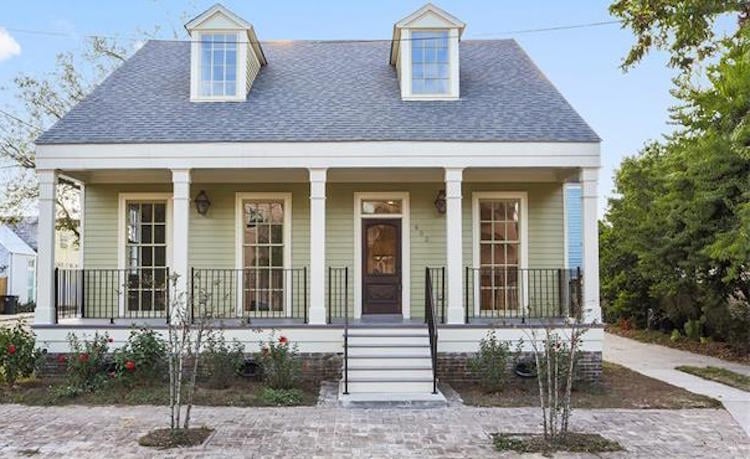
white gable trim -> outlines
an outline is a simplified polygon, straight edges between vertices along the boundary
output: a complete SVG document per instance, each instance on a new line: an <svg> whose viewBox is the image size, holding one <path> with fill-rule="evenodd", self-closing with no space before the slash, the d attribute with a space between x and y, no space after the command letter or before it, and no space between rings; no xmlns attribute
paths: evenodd
<svg viewBox="0 0 750 459"><path fill-rule="evenodd" d="M415 27L420 27L419 21L430 16L435 16L446 24L442 27L465 29L465 23L444 10L430 3L428 3L416 11L400 20L396 24L396 28ZM427 25L427 27L435 27L435 25Z"/></svg>
<svg viewBox="0 0 750 459"><path fill-rule="evenodd" d="M189 31L198 28L213 17L214 15L219 14L223 15L237 26L237 28L247 29L252 27L252 25L237 15L226 8L222 5L217 3L185 24L185 28Z"/></svg>

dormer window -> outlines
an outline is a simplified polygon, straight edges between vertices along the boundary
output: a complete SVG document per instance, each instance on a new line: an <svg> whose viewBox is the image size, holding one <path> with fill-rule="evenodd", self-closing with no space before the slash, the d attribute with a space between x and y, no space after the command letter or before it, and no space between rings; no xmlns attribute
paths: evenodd
<svg viewBox="0 0 750 459"><path fill-rule="evenodd" d="M189 22L185 26L191 38L191 71L190 100L194 102L240 102L245 100L255 78L263 65L267 64L261 45L251 25L221 5L216 4Z"/></svg>
<svg viewBox="0 0 750 459"><path fill-rule="evenodd" d="M395 66L399 79L402 100L456 100L460 97L459 66L459 41L465 26L461 21L443 10L431 4L428 4L395 24L391 48L391 64Z"/></svg>
<svg viewBox="0 0 750 459"><path fill-rule="evenodd" d="M448 31L413 31L411 35L412 63L412 94L433 94L444 95L450 92L450 65L449 54Z"/></svg>
<svg viewBox="0 0 750 459"><path fill-rule="evenodd" d="M219 97L234 96L238 93L237 82L237 37L235 33L230 34L212 33L202 33L201 37L200 66L200 97Z"/></svg>

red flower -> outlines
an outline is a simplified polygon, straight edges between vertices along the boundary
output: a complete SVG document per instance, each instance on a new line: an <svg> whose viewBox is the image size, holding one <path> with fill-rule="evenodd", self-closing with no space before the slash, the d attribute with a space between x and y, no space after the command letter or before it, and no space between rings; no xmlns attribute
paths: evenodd
<svg viewBox="0 0 750 459"><path fill-rule="evenodd" d="M284 344L288 343L288 338L284 336L280 336L279 339L279 343Z"/></svg>
<svg viewBox="0 0 750 459"><path fill-rule="evenodd" d="M9 344L7 347L7 349L8 353L12 355L15 354L16 350L16 346L13 344Z"/></svg>
<svg viewBox="0 0 750 459"><path fill-rule="evenodd" d="M59 363L65 363L67 361L67 357L63 354L59 354L61 355L58 355L57 359Z"/></svg>
<svg viewBox="0 0 750 459"><path fill-rule="evenodd" d="M135 371L136 366L134 361L130 360L129 360L125 362L125 367L128 371L132 372Z"/></svg>
<svg viewBox="0 0 750 459"><path fill-rule="evenodd" d="M89 360L89 354L87 353L83 353L79 355L79 362L88 362Z"/></svg>

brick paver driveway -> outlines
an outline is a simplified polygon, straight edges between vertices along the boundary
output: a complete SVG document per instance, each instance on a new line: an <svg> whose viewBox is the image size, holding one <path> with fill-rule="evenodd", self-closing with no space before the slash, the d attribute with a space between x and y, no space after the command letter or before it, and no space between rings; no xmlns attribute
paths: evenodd
<svg viewBox="0 0 750 459"><path fill-rule="evenodd" d="M85 458L114 457L291 457L299 459L313 457L503 457L491 449L488 433L499 431L534 431L538 424L538 412L531 408L505 409L458 407L427 410L352 410L316 407L286 408L216 408L200 407L195 410L196 425L205 424L217 429L204 447L167 451L156 451L139 447L136 439L151 428L166 426L168 410L164 407L28 407L16 405L0 405L0 456L67 457ZM621 442L628 452L605 455L609 457L750 457L750 441L725 410L702 409L697 410L580 410L574 413L573 424L579 430L596 432Z"/></svg>

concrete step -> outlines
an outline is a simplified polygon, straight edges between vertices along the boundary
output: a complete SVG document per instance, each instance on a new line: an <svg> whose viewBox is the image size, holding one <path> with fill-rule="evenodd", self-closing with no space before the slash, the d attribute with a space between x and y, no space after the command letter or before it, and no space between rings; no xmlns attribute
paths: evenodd
<svg viewBox="0 0 750 459"><path fill-rule="evenodd" d="M427 380L417 379L419 380L394 380L396 381L387 380L354 379L350 378L348 383L349 393L381 393L385 394L392 393L431 393L433 388L433 384L431 379Z"/></svg>
<svg viewBox="0 0 750 459"><path fill-rule="evenodd" d="M402 327L386 328L375 328L367 327L365 328L351 328L347 331L349 336L370 336L374 335L378 336L385 335L392 335L396 336L403 335L407 335L430 336L427 327L411 328Z"/></svg>
<svg viewBox="0 0 750 459"><path fill-rule="evenodd" d="M442 408L448 405L447 401L442 393L432 394L431 390L425 393L402 392L380 393L355 393L343 394L343 383L341 383L339 394L339 405L346 408Z"/></svg>
<svg viewBox="0 0 750 459"><path fill-rule="evenodd" d="M349 357L370 356L380 356L387 357L403 355L416 356L423 356L430 357L430 348L428 344L398 344L376 345L364 344L366 345L356 344L350 344L348 352Z"/></svg>
<svg viewBox="0 0 750 459"><path fill-rule="evenodd" d="M432 361L430 356L418 355L399 355L383 356L379 355L361 356L351 356L350 354L348 364L350 368L359 366L364 367L399 368L400 367L426 367L431 368Z"/></svg>
<svg viewBox="0 0 750 459"><path fill-rule="evenodd" d="M429 345L429 337L421 335L388 335L371 334L367 335L353 335L349 336L348 340L350 347L356 345L370 345L374 346L387 345L409 345L413 344L424 345Z"/></svg>
<svg viewBox="0 0 750 459"><path fill-rule="evenodd" d="M356 380L364 379L371 380L399 381L420 380L432 380L432 370L430 367L426 368L411 368L407 367L401 368L390 368L386 369L380 368L375 369L357 368L349 367L349 380Z"/></svg>

